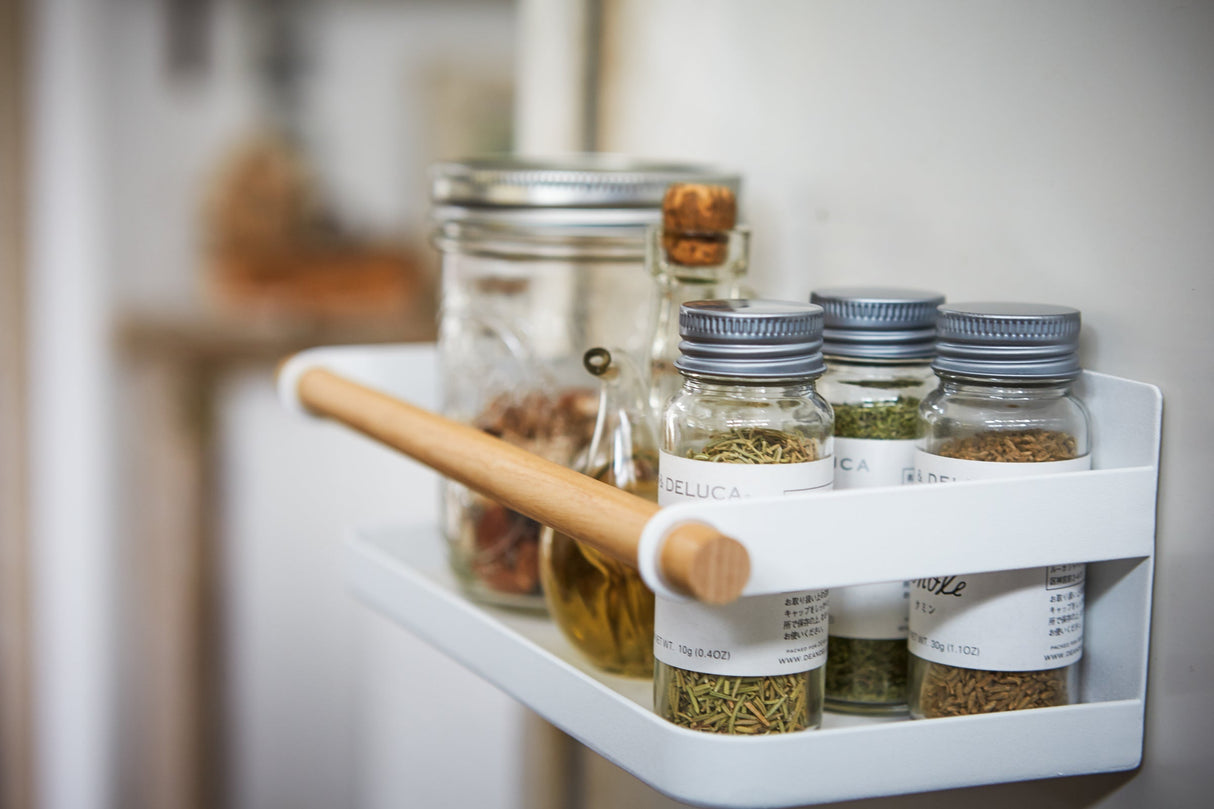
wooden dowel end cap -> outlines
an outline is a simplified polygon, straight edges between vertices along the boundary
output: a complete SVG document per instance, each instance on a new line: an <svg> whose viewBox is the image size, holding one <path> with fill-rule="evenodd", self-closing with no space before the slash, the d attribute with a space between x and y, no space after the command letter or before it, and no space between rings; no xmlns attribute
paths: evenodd
<svg viewBox="0 0 1214 809"><path fill-rule="evenodd" d="M689 522L681 524L670 531L665 540L660 559L663 575L672 587L708 604L725 604L736 600L741 594L750 574L750 564L748 552L742 544L705 524Z"/></svg>

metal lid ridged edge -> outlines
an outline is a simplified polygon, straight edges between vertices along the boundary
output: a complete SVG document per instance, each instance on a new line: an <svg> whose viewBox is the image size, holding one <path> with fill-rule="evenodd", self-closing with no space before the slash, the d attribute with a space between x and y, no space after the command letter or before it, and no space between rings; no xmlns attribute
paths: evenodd
<svg viewBox="0 0 1214 809"><path fill-rule="evenodd" d="M742 184L738 175L711 166L687 163L648 161L604 153L586 153L544 158L532 158L510 155L486 156L436 164L431 167L431 199L433 203L476 206L533 206L590 207L607 206L630 207L659 207L668 186L673 183L693 181L721 185L737 192Z"/></svg>
<svg viewBox="0 0 1214 809"><path fill-rule="evenodd" d="M790 378L817 376L825 370L822 354L822 309L814 304L757 299L692 301L680 307L680 357L675 364L680 371L729 377Z"/></svg>
<svg viewBox="0 0 1214 809"><path fill-rule="evenodd" d="M1045 304L1026 304L994 302L948 304L940 306L937 323L938 337L942 340L962 340L983 343L1016 344L1055 344L1066 346L1076 344L1081 326L1080 311L1070 307Z"/></svg>
<svg viewBox="0 0 1214 809"><path fill-rule="evenodd" d="M932 367L939 371L987 378L1073 378L1079 374L1078 346L1081 323L1080 311L1069 307L1035 303L982 302L949 304L940 307L937 325L937 355Z"/></svg>
<svg viewBox="0 0 1214 809"><path fill-rule="evenodd" d="M907 329L935 326L937 307L945 301L945 295L934 291L888 287L839 287L815 290L811 294L810 301L823 307L826 328Z"/></svg>

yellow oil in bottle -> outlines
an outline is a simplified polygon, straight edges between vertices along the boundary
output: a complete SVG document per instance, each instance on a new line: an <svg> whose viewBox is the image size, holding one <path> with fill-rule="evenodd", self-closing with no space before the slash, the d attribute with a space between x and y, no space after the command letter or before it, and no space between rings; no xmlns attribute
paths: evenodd
<svg viewBox="0 0 1214 809"><path fill-rule="evenodd" d="M608 557L593 548L545 527L541 541L541 572L544 594L551 617L572 645L596 667L609 673L648 679L653 673L654 596L635 569ZM623 489L656 502L658 480L652 473ZM612 484L610 473L595 476Z"/></svg>

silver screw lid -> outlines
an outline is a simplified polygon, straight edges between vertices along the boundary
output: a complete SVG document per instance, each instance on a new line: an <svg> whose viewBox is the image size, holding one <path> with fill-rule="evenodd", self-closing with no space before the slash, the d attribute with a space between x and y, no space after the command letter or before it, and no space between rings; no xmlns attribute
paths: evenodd
<svg viewBox="0 0 1214 809"><path fill-rule="evenodd" d="M723 185L738 193L741 183L739 176L709 166L689 163L645 161L606 153L586 153L544 158L509 155L490 155L437 164L431 167L431 200L436 220L518 225L579 226L642 226L660 221L661 202L668 186L681 181Z"/></svg>
<svg viewBox="0 0 1214 809"><path fill-rule="evenodd" d="M959 375L984 378L1071 379L1079 376L1078 343L1081 321L1080 312L1074 308L1047 304L998 302L944 304L938 308L936 356L932 366L935 370Z"/></svg>
<svg viewBox="0 0 1214 809"><path fill-rule="evenodd" d="M872 287L849 286L819 289L811 293L810 302L820 305L824 311L823 352L829 356L871 359L926 359L934 354L937 308L945 299L944 295L933 291L893 287Z"/></svg>
<svg viewBox="0 0 1214 809"><path fill-rule="evenodd" d="M815 304L759 299L690 301L680 307L679 327L681 356L674 364L682 372L715 376L770 379L815 377L825 371L822 353L823 310Z"/></svg>

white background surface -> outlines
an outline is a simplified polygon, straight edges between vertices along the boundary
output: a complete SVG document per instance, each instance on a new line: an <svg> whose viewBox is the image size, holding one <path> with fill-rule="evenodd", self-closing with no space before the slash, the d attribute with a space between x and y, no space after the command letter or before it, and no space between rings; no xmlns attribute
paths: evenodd
<svg viewBox="0 0 1214 809"><path fill-rule="evenodd" d="M746 177L745 216L755 231L753 273L772 292L802 300L815 285L878 283L936 287L954 301L993 298L1070 304L1084 312L1083 357L1086 367L1162 386L1165 406L1155 605L1145 764L1138 774L1085 777L856 804L860 806L1197 806L1208 802L1214 697L1214 624L1206 592L1213 565L1209 473L1214 434L1204 404L1214 395L1211 263L1214 259L1214 4L1130 2L772 2L744 4L630 0L612 4L600 148L708 159L740 167ZM593 806L668 806L643 790L623 793L595 783Z"/></svg>

